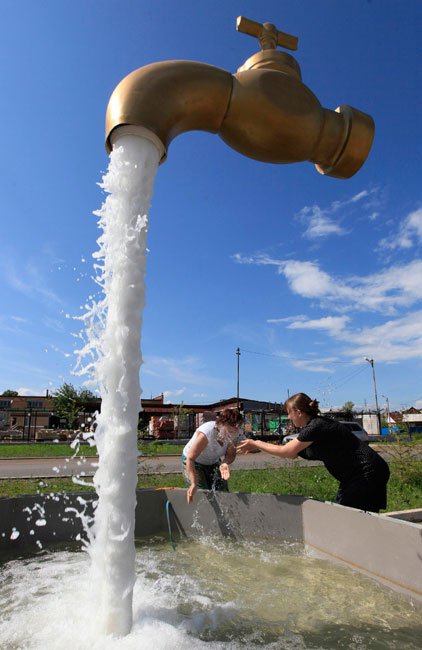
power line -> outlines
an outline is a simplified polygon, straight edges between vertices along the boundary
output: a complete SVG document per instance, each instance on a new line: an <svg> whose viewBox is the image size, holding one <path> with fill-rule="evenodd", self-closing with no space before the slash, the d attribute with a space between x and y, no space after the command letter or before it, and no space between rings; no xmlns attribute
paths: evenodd
<svg viewBox="0 0 422 650"><path fill-rule="evenodd" d="M352 373L350 373L341 379L335 384L334 383L334 388L338 388L341 387L347 383L366 369L366 366L362 365L359 369Z"/></svg>
<svg viewBox="0 0 422 650"><path fill-rule="evenodd" d="M415 398L409 401L414 402L421 400L422 399L422 395L419 395L421 396Z"/></svg>
<svg viewBox="0 0 422 650"><path fill-rule="evenodd" d="M340 378L336 381L329 381L325 383L321 382L317 388L317 392L323 393L333 392L346 384L366 369L366 366L362 364L357 370L347 374Z"/></svg>
<svg viewBox="0 0 422 650"><path fill-rule="evenodd" d="M244 353L254 354L257 355L271 357L280 359L284 359L287 361L298 361L321 362L317 359L313 358L299 358L288 356L284 356L280 354L274 354L255 351L248 350L241 348L240 351ZM324 363L331 364L342 364L357 365L352 361L324 361Z"/></svg>

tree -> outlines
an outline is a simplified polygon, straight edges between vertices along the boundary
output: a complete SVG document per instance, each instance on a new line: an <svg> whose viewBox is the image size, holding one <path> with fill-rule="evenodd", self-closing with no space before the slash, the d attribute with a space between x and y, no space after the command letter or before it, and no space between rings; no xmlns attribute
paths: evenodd
<svg viewBox="0 0 422 650"><path fill-rule="evenodd" d="M178 434L181 432L185 433L188 428L188 421L189 411L185 408L183 400L179 405L173 408L173 416L174 426L176 434Z"/></svg>
<svg viewBox="0 0 422 650"><path fill-rule="evenodd" d="M345 419L348 420L352 420L353 416L353 411L355 406L353 402L351 401L346 401L343 406L342 409L345 415Z"/></svg>
<svg viewBox="0 0 422 650"><path fill-rule="evenodd" d="M77 420L79 412L86 402L98 399L96 395L87 389L77 389L71 384L65 382L62 386L53 393L54 405L54 411L59 417L66 418L68 429L74 429L77 425Z"/></svg>
<svg viewBox="0 0 422 650"><path fill-rule="evenodd" d="M1 395L3 397L14 397L18 396L18 391L8 389L4 391L3 392Z"/></svg>

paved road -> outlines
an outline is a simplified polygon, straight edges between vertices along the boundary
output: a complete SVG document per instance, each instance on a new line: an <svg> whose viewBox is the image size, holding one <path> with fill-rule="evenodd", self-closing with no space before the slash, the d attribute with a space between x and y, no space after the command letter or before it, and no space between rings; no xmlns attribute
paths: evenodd
<svg viewBox="0 0 422 650"><path fill-rule="evenodd" d="M82 461L77 459L69 460L62 458L22 458L0 459L0 478L42 478L80 476L91 476L95 473L98 457L92 457ZM257 453L237 457L232 469L260 469L268 467L300 466L322 465L318 462L310 462L299 459L292 460L275 458L265 453ZM138 474L162 474L177 473L181 471L180 456L141 456L138 461ZM418 445L412 449L412 457L422 459L422 445ZM391 460L391 456L382 450L381 455L387 460Z"/></svg>
<svg viewBox="0 0 422 650"><path fill-rule="evenodd" d="M70 460L63 458L24 458L0 459L0 478L42 478L80 476L91 476L95 473L98 458L92 457L82 461L76 459ZM143 456L138 459L138 474L162 474L177 473L181 472L180 456L157 456L153 457ZM238 456L232 469L260 469L268 467L276 467L301 464L311 466L309 462L298 460L287 460L277 459L267 454L257 453L244 456ZM321 463L311 463L316 465Z"/></svg>

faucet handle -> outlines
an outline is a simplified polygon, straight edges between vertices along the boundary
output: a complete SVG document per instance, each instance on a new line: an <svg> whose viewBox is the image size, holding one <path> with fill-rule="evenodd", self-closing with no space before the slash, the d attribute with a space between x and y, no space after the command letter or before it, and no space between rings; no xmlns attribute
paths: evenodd
<svg viewBox="0 0 422 650"><path fill-rule="evenodd" d="M259 23L246 18L242 16L238 16L236 23L236 30L252 36L258 38L262 50L276 49L277 45L292 50L297 50L298 42L298 37L286 33L278 30L276 26L270 23Z"/></svg>

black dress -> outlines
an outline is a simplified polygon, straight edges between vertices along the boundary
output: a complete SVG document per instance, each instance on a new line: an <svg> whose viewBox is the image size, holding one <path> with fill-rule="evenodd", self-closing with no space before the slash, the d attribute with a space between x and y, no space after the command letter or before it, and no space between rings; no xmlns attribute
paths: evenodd
<svg viewBox="0 0 422 650"><path fill-rule="evenodd" d="M369 445L359 440L346 426L331 418L319 416L314 418L305 426L301 430L297 439L302 442L313 442L310 446L298 453L304 459L322 461L330 474L340 482L339 488L336 498L337 503L358 509L375 512L386 508L386 488L390 473L388 465Z"/></svg>

